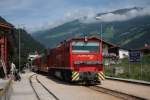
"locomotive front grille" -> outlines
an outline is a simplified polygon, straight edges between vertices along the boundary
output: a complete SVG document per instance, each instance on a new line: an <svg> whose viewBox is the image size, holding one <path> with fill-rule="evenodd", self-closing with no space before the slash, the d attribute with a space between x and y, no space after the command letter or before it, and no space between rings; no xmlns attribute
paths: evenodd
<svg viewBox="0 0 150 100"><path fill-rule="evenodd" d="M80 72L80 79L83 80L87 81L96 80L97 79L97 75L96 72Z"/></svg>
<svg viewBox="0 0 150 100"><path fill-rule="evenodd" d="M99 65L102 64L98 61L75 61L74 64L77 65Z"/></svg>

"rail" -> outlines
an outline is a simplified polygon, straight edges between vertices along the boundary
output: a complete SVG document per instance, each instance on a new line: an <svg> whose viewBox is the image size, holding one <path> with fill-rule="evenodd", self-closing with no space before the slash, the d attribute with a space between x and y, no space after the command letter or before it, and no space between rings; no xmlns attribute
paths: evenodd
<svg viewBox="0 0 150 100"><path fill-rule="evenodd" d="M31 75L29 79L30 81L31 86L33 89L35 93L38 100L42 100L41 99L39 95L34 87L32 83L32 77L36 75L36 81L49 93L54 99L55 100L59 100L59 98L46 87L42 82L38 79L36 74L32 74L34 75Z"/></svg>
<svg viewBox="0 0 150 100"><path fill-rule="evenodd" d="M36 80L41 84L43 88L49 92L56 100L59 100L59 98L54 94L43 84L42 83L37 77L36 75Z"/></svg>
<svg viewBox="0 0 150 100"><path fill-rule="evenodd" d="M89 86L89 88L93 89L93 90L105 93L115 96L119 97L123 99L130 99L133 100L131 99L136 100L147 100L147 98L138 96L139 95L135 95L123 92L121 91L116 90L118 89L113 89L105 87L98 85L100 86ZM111 77L106 76L106 79L109 80L118 81L127 83L136 84L142 85L145 86L150 86L150 82L143 81L130 79L125 79L121 78Z"/></svg>
<svg viewBox="0 0 150 100"><path fill-rule="evenodd" d="M144 98L136 96L129 94L121 92L116 90L112 90L107 88L96 86L86 86L89 88L95 91L101 92L107 94L120 98L126 100L146 100L148 99Z"/></svg>
<svg viewBox="0 0 150 100"><path fill-rule="evenodd" d="M124 82L137 84L146 85L150 86L150 82L143 81L139 80L129 79L118 78L114 77L110 77L106 76L105 78L109 80L121 81Z"/></svg>
<svg viewBox="0 0 150 100"><path fill-rule="evenodd" d="M38 100L40 100L40 98L35 89L33 86L32 81L32 77L37 74L34 74L30 76L29 79L30 84Z"/></svg>

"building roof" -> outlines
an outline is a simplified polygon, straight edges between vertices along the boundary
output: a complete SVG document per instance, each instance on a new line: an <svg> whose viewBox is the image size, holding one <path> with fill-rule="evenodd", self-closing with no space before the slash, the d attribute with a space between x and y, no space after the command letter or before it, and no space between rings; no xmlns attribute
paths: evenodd
<svg viewBox="0 0 150 100"><path fill-rule="evenodd" d="M0 21L0 28L12 29L14 26L10 24L2 23Z"/></svg>
<svg viewBox="0 0 150 100"><path fill-rule="evenodd" d="M148 45L140 49L141 51L146 50L150 50L150 45Z"/></svg>
<svg viewBox="0 0 150 100"><path fill-rule="evenodd" d="M88 39L95 39L101 41L102 40L104 44L106 44L113 48L116 47L120 48L120 46L118 46L115 44L108 42L103 39L96 37L88 37ZM81 38L73 38L71 39L75 40L78 39L76 40L80 39L83 39L83 37ZM70 38L69 40L71 40Z"/></svg>

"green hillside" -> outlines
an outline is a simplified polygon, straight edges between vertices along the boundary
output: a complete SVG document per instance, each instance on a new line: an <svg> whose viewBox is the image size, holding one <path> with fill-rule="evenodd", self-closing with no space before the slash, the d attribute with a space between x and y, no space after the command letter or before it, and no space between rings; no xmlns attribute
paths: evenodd
<svg viewBox="0 0 150 100"><path fill-rule="evenodd" d="M135 49L143 47L145 43L150 44L150 38L149 40L150 34L149 36L150 30L150 16L148 15L144 15L146 16L138 16L134 18L128 20L122 21L103 22L98 22L85 23L81 20L79 19L68 22L61 25L57 27L50 29L36 32L31 35L35 36L33 37L43 44L50 48L52 48L54 47L62 41L73 37L80 37L86 35L90 37L90 36L94 36L99 37L101 36L97 33L100 33L100 24L104 25L103 26L103 37L105 40L126 48L133 49ZM141 8L133 7L135 8L126 9L122 9L110 12L112 13L121 15L128 12L128 11L133 10L133 9L139 11L143 9ZM101 16L108 13L100 13L99 16Z"/></svg>

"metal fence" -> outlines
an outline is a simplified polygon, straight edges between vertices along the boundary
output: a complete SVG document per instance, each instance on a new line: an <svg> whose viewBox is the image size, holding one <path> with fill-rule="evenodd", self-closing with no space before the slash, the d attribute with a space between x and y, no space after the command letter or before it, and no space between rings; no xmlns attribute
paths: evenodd
<svg viewBox="0 0 150 100"><path fill-rule="evenodd" d="M104 68L105 70L105 74L108 76L121 78L134 79L139 80L150 81L150 73L149 75L150 71L150 55L146 55L148 56L144 56L141 60L140 62L132 63L134 62L129 62L129 58L125 58L117 61L114 61L114 60L110 58L106 60Z"/></svg>

